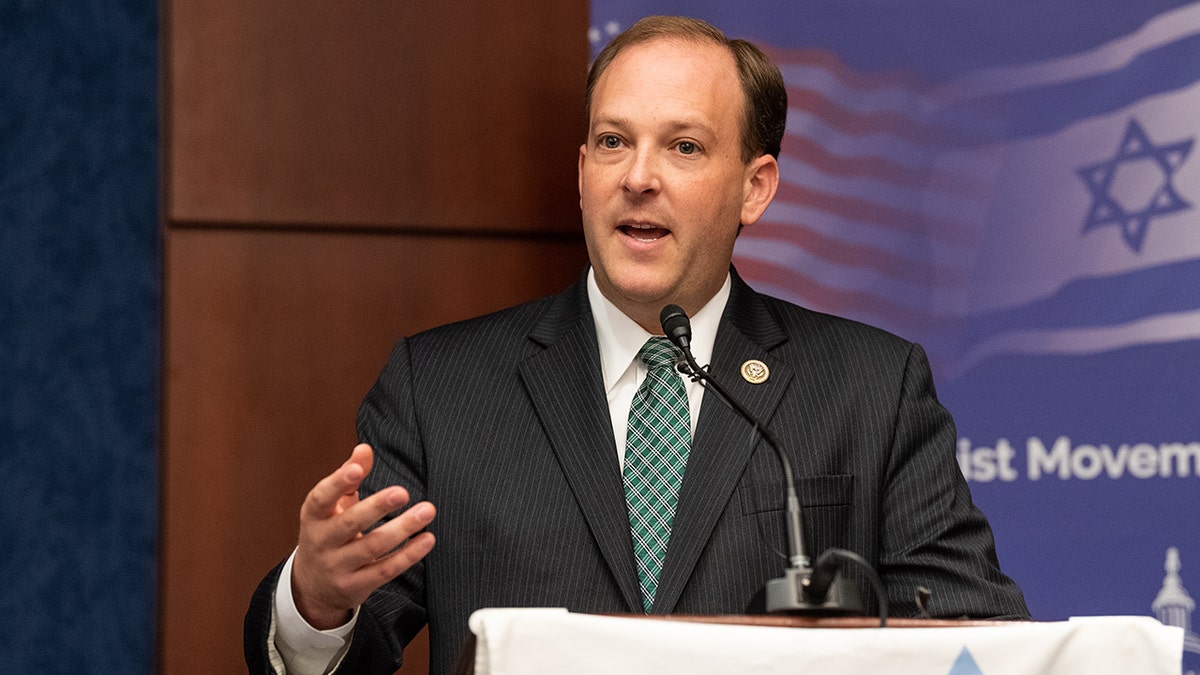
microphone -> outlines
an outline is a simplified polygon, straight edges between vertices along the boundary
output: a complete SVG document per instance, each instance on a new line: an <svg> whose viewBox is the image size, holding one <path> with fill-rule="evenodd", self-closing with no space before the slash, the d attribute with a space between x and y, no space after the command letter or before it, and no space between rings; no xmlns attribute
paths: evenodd
<svg viewBox="0 0 1200 675"><path fill-rule="evenodd" d="M754 427L775 452L784 474L786 493L786 523L789 565L783 577L769 581L766 587L766 610L770 613L804 614L813 616L862 615L865 611L856 589L844 579L838 577L838 560L842 557L865 563L858 555L838 549L831 549L819 557L815 573L805 549L800 509L790 462L780 443L763 423L704 369L698 365L690 350L691 330L689 317L679 305L668 304L660 312L660 321L664 333L683 354L685 362L679 364L679 370L718 394L719 398ZM886 622L886 599L881 604L881 624ZM876 584L877 591L882 584Z"/></svg>
<svg viewBox="0 0 1200 675"><path fill-rule="evenodd" d="M691 328L689 318L680 306L672 304L667 304L660 313L660 321L665 336L669 338L685 355L690 354Z"/></svg>

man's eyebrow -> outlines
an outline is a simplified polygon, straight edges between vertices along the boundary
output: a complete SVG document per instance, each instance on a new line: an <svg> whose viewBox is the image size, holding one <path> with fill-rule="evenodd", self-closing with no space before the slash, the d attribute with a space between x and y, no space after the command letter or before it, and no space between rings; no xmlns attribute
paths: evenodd
<svg viewBox="0 0 1200 675"><path fill-rule="evenodd" d="M666 124L667 130L672 133L693 131L710 136L716 136L712 127L702 122L694 120L674 120ZM603 126L622 130L634 126L628 118L609 115L598 115L592 122L592 129Z"/></svg>
<svg viewBox="0 0 1200 675"><path fill-rule="evenodd" d="M703 122L690 120L679 120L670 124L670 130L677 133L682 132L694 131L710 137L715 137L715 131L711 126Z"/></svg>
<svg viewBox="0 0 1200 675"><path fill-rule="evenodd" d="M628 128L631 124L627 118L608 115L598 115L593 121L591 126L594 128L600 126L614 127L620 129Z"/></svg>

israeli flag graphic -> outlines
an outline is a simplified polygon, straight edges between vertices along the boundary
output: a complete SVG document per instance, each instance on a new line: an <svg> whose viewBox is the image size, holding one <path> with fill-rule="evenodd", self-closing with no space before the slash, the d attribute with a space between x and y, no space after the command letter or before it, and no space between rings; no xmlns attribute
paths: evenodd
<svg viewBox="0 0 1200 675"><path fill-rule="evenodd" d="M999 116L994 142L969 151L977 156L990 156L997 167L977 270L965 300L966 330L957 367L960 371L999 353L1088 354L1147 344L1200 338L1200 155L1193 152L1200 107L1200 5L1192 4L1153 18L1137 31L1083 52L1032 65L974 74L942 89L958 110Z"/></svg>

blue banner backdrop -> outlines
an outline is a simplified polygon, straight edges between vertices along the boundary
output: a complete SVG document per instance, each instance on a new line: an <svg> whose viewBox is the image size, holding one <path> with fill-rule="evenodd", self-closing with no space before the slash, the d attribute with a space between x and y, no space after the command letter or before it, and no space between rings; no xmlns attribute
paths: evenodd
<svg viewBox="0 0 1200 675"><path fill-rule="evenodd" d="M1185 667L1200 670L1200 640L1190 627L1193 602L1186 588L1200 589L1200 387L1200 147L1200 3L1070 0L964 3L951 0L795 2L781 0L735 5L713 0L592 0L592 53L644 14L686 14L710 20L732 36L753 39L780 63L789 88L789 126L781 162L784 184L763 221L742 233L734 262L753 286L804 305L879 325L925 344L935 365L941 397L959 422L959 463L995 529L1003 567L1022 584L1035 618L1049 620L1081 615L1150 614L1188 630Z"/></svg>
<svg viewBox="0 0 1200 675"><path fill-rule="evenodd" d="M0 0L0 485L0 580L0 673L150 673L154 668L157 492L156 459L158 345L157 114L157 3L150 0L77 0L65 3Z"/></svg>

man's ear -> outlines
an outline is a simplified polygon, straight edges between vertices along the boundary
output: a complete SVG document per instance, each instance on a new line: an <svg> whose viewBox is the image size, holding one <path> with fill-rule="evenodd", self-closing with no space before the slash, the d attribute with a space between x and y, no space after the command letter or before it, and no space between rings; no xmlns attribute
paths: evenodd
<svg viewBox="0 0 1200 675"><path fill-rule="evenodd" d="M746 167L744 189L744 195L741 213L741 224L750 225L756 222L761 216L773 199L777 191L779 180L779 168L777 160L769 154L764 154L755 159Z"/></svg>
<svg viewBox="0 0 1200 675"><path fill-rule="evenodd" d="M582 143L579 150L578 165L578 184L580 199L580 206L582 210L583 172L585 159L586 157L587 145Z"/></svg>

